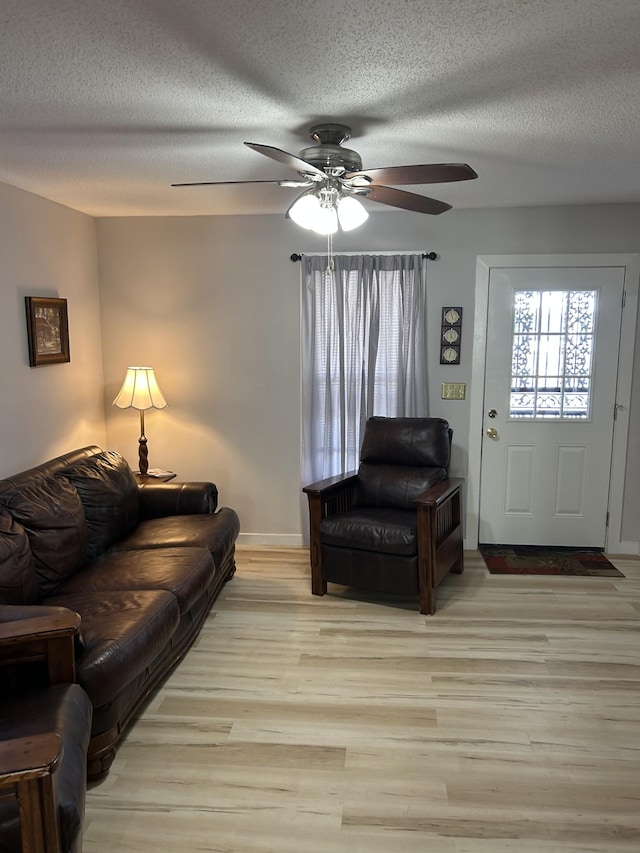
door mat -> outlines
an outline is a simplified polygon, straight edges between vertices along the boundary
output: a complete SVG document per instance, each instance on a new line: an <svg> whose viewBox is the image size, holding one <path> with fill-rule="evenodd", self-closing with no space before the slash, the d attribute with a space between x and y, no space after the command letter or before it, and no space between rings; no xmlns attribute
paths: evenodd
<svg viewBox="0 0 640 853"><path fill-rule="evenodd" d="M479 545L479 550L491 574L554 575L624 577L623 573L613 566L599 550L526 546L500 545Z"/></svg>

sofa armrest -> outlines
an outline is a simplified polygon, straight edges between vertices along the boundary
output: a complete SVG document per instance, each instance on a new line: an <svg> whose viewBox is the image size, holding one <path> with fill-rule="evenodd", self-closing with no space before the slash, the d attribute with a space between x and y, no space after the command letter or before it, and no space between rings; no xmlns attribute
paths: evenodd
<svg viewBox="0 0 640 853"><path fill-rule="evenodd" d="M192 514L212 514L217 510L218 492L216 485L210 482L187 482L185 483L146 483L139 485L140 499L140 514L143 519Z"/></svg>
<svg viewBox="0 0 640 853"><path fill-rule="evenodd" d="M12 666L46 660L50 683L71 683L76 681L74 642L79 629L81 620L79 614L62 607L8 605L0 607L0 666Z"/></svg>

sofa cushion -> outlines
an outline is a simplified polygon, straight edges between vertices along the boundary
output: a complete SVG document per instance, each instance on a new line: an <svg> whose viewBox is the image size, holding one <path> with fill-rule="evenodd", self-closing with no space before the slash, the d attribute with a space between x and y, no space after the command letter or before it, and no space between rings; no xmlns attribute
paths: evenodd
<svg viewBox="0 0 640 853"><path fill-rule="evenodd" d="M88 530L81 502L76 490L66 478L56 477L36 479L7 490L0 495L0 500L14 519L24 527L28 536L40 590L43 595L49 595L61 581L75 573L86 561L88 550Z"/></svg>
<svg viewBox="0 0 640 853"><path fill-rule="evenodd" d="M156 548L140 551L121 551L109 552L93 562L64 583L57 591L58 596L82 592L91 593L131 590L167 590L177 597L181 614L190 610L211 584L216 573L212 557L208 549L195 547L176 547L172 548Z"/></svg>
<svg viewBox="0 0 640 853"><path fill-rule="evenodd" d="M0 507L0 604L32 604L36 602L39 596L39 591L33 558L27 534L23 527L12 518L6 510Z"/></svg>
<svg viewBox="0 0 640 853"><path fill-rule="evenodd" d="M446 469L440 468L362 463L359 468L356 501L357 506L384 507L392 507L415 511L415 501L421 493L446 477Z"/></svg>
<svg viewBox="0 0 640 853"><path fill-rule="evenodd" d="M222 564L227 553L233 548L239 532L240 523L235 510L223 506L215 514L182 515L151 519L141 521L131 535L116 544L112 550L145 550L151 548L176 547L182 546L205 547L211 552L216 568Z"/></svg>
<svg viewBox="0 0 640 853"><path fill-rule="evenodd" d="M363 508L324 518L319 526L322 545L408 556L416 555L417 549L416 512L390 508Z"/></svg>
<svg viewBox="0 0 640 853"><path fill-rule="evenodd" d="M70 608L81 615L85 650L76 663L78 681L86 691L96 709L113 700L125 686L145 670L166 647L179 624L180 616L177 599L172 593L162 590L142 590L87 593L76 592L52 597L44 603Z"/></svg>
<svg viewBox="0 0 640 853"><path fill-rule="evenodd" d="M136 525L138 520L140 500L137 482L126 460L118 452L108 451L96 455L65 470L63 474L76 488L81 500L89 531L89 557L93 558L103 553L110 545L128 534Z"/></svg>

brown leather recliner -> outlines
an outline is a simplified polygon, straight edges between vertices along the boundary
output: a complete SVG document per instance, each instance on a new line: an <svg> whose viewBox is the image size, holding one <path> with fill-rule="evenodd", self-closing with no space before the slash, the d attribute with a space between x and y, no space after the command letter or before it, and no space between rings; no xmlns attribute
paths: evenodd
<svg viewBox="0 0 640 853"><path fill-rule="evenodd" d="M75 676L74 643L80 620L77 614L63 608L42 607L34 618L32 607L0 606L0 853L77 853L81 852L87 769L87 751L91 732L92 704L79 684L72 683ZM43 671L43 683L23 691L21 683L24 671L34 667Z"/></svg>
<svg viewBox="0 0 640 853"><path fill-rule="evenodd" d="M328 582L394 594L418 595L420 612L427 614L435 612L437 586L450 571L461 573L463 569L462 529L460 497L461 479L448 477L452 433L446 420L435 418L391 418L373 417L367 422L361 450L359 471L326 479L303 488L309 499L312 593L325 595Z"/></svg>

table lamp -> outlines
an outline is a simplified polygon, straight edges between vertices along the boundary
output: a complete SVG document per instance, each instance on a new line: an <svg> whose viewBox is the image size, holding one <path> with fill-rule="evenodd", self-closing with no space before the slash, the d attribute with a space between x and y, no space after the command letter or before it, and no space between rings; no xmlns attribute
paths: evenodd
<svg viewBox="0 0 640 853"><path fill-rule="evenodd" d="M139 464L139 473L146 476L148 469L148 454L147 439L145 435L144 416L144 411L151 408L162 409L168 405L158 385L153 368L149 367L134 366L128 368L123 385L112 404L122 409L129 408L139 409L140 413Z"/></svg>

